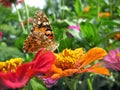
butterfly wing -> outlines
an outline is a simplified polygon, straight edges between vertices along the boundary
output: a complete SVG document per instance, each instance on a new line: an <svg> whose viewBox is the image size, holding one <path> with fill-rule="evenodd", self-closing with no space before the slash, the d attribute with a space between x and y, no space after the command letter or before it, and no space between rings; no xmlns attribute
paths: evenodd
<svg viewBox="0 0 120 90"><path fill-rule="evenodd" d="M39 32L40 32L47 36L48 38L53 39L54 39L52 27L51 26L46 15L40 10L37 12L36 11L33 22L33 27L32 31Z"/></svg>
<svg viewBox="0 0 120 90"><path fill-rule="evenodd" d="M41 48L45 48L49 50L53 51L57 48L59 44L56 42L55 42L53 34L53 31L51 26L46 16L43 12L39 10L40 11L36 12L34 17L32 30L31 31L24 43L23 48L24 51L29 53L31 52L35 52L39 50Z"/></svg>

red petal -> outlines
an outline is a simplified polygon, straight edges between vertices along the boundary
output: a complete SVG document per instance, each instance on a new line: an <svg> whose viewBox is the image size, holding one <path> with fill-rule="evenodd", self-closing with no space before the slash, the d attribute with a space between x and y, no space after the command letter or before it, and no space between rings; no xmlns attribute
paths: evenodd
<svg viewBox="0 0 120 90"><path fill-rule="evenodd" d="M0 88L8 89L12 88L12 89L24 87L23 86L27 83L28 79L29 78L25 78L21 80L18 79L15 72L14 73L12 72L7 72L9 73L4 74L6 73L0 74Z"/></svg>
<svg viewBox="0 0 120 90"><path fill-rule="evenodd" d="M34 63L35 63L33 67L32 68L38 69L42 72L40 73L44 73L51 68L52 65L56 58L54 54L52 53L54 52L46 51L42 49L42 50L39 51L36 55L34 59Z"/></svg>

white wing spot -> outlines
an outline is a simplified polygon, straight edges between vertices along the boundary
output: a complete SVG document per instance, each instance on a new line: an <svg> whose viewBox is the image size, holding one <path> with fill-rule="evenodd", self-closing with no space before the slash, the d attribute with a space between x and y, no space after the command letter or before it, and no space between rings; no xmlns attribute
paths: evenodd
<svg viewBox="0 0 120 90"><path fill-rule="evenodd" d="M38 21L38 24L41 24L41 21Z"/></svg>

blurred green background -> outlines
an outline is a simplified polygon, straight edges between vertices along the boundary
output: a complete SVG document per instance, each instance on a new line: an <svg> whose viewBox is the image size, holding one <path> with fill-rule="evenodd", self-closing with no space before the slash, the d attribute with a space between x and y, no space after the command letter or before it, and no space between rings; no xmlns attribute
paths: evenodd
<svg viewBox="0 0 120 90"><path fill-rule="evenodd" d="M7 7L0 4L0 60L3 61L8 60L15 57L20 57L24 58L25 62L30 61L33 59L34 55L30 54L24 53L22 49L24 41L28 35L32 27L32 18L34 17L34 13L38 10L41 9L48 17L49 21L50 21L54 31L54 35L56 40L60 43L60 47L59 45L58 50L60 53L63 49L68 48L74 49L79 47L83 47L86 51L93 47L101 47L107 50L107 51L111 49L119 49L120 47L120 0L45 0L45 4L43 8L42 9L38 7L26 5L24 1L20 3L19 2L20 6L18 9L18 4ZM79 82L77 86L79 90L90 90L88 87L87 82L87 78L93 77L91 81L92 81L92 85L94 90L119 90L120 86L120 79L119 72L115 71L111 71L111 73L112 73L110 77L105 77L98 75L91 75L85 74L80 76ZM43 83L35 79L32 79L28 85L29 89L30 90L47 90L47 89ZM58 83L58 84L49 89L48 90L69 90L67 86L65 84L61 79ZM40 0L39 1L39 5L41 5L40 1ZM23 23L23 26L21 26L21 23ZM81 29L79 29L75 27L79 27Z"/></svg>

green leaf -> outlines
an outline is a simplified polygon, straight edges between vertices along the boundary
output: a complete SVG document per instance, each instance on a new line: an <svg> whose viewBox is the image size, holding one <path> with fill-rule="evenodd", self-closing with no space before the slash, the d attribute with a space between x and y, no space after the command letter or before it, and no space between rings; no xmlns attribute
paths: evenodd
<svg viewBox="0 0 120 90"><path fill-rule="evenodd" d="M82 3L81 5L81 0L77 0L75 1L75 5L74 8L75 6L75 11L78 17L79 16L82 14L82 5L81 7Z"/></svg>
<svg viewBox="0 0 120 90"><path fill-rule="evenodd" d="M61 51L66 48L72 48L72 46L74 39L72 38L66 38L62 40L61 39L59 47L59 51Z"/></svg>
<svg viewBox="0 0 120 90"><path fill-rule="evenodd" d="M27 90L46 90L46 88L43 84L42 82L39 82L35 79L37 78L32 78L28 84L25 88L27 88Z"/></svg>
<svg viewBox="0 0 120 90"><path fill-rule="evenodd" d="M11 58L21 57L22 58L23 57L23 53L19 51L19 49L14 47L10 47L8 46L3 42L1 42L0 45L0 60L2 61L7 60Z"/></svg>
<svg viewBox="0 0 120 90"><path fill-rule="evenodd" d="M20 31L19 29L14 29L16 28L12 25L5 24L1 24L0 26L0 30L5 34L10 34L8 35L12 34L16 34L15 35L21 32Z"/></svg>
<svg viewBox="0 0 120 90"><path fill-rule="evenodd" d="M106 41L118 33L120 33L120 31L115 31L113 32L112 32L101 38L98 44L104 43Z"/></svg>
<svg viewBox="0 0 120 90"><path fill-rule="evenodd" d="M74 30L68 30L69 33L78 40L81 40L80 31Z"/></svg>
<svg viewBox="0 0 120 90"><path fill-rule="evenodd" d="M99 42L99 33L97 29L93 24L87 22L84 24L79 25L81 26L81 31L84 38L89 44L92 48L93 47Z"/></svg>

